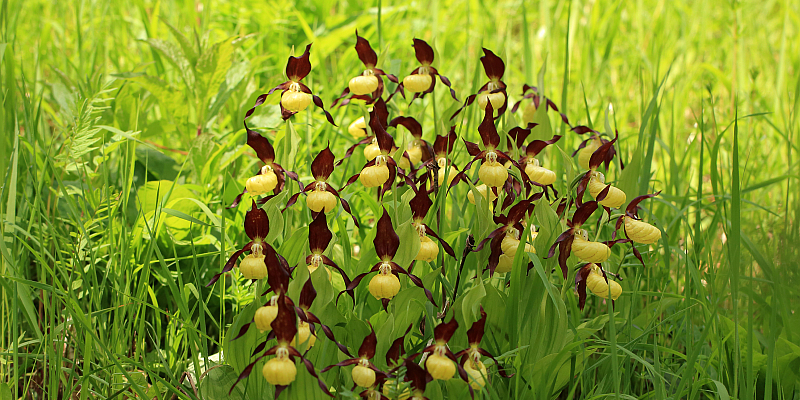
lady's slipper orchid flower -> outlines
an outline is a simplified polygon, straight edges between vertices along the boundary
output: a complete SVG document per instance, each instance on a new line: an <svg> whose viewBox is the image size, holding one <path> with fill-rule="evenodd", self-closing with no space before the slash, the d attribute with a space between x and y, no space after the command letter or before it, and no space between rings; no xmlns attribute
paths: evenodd
<svg viewBox="0 0 800 400"><path fill-rule="evenodd" d="M458 365L458 369L463 379L466 374L458 364L455 356L447 346L447 342L450 340L458 326L458 323L453 316L449 322L442 322L434 328L434 343L424 349L422 353L430 353L425 362L426 369L433 379L442 380L448 380L454 376Z"/></svg>
<svg viewBox="0 0 800 400"><path fill-rule="evenodd" d="M500 375L506 378L514 376L506 374L498 362L491 353L480 347L480 343L484 333L487 316L482 306L480 307L481 318L472 324L471 328L467 332L469 346L470 347L455 354L456 358L461 358L460 362L469 377L469 383L472 388L476 390L480 390L486 385L487 371L486 367L481 361L481 356L485 356L491 358L498 367L498 371Z"/></svg>
<svg viewBox="0 0 800 400"><path fill-rule="evenodd" d="M613 148L616 138L602 145L593 153L589 163L589 170L586 172L578 185L576 198L579 205L582 200L584 192L588 189L591 195L596 199L598 203L604 207L610 216L610 208L619 208L626 202L626 194L620 189L610 185L605 185L605 176L600 172L597 169Z"/></svg>
<svg viewBox="0 0 800 400"><path fill-rule="evenodd" d="M262 367L262 374L267 381L276 387L274 398L278 398L281 392L296 379L297 370L295 364L295 358L299 358L305 365L309 373L318 380L318 384L325 394L331 397L335 397L328 389L327 385L318 376L312 363L291 345L298 331L296 324L297 317L291 300L282 292L277 301L278 313L270 325L277 339L277 344L256 358L253 362L246 366L231 388L229 394L241 380L248 377L257 363L265 357L275 355Z"/></svg>
<svg viewBox="0 0 800 400"><path fill-rule="evenodd" d="M433 145L433 157L424 163L421 167L426 166L427 170L420 178L420 182L424 185L429 179L432 183L430 191L437 192L439 187L444 186L449 187L460 173L451 160L448 159L448 155L452 153L457 139L457 135L455 131L456 126L452 126L448 135L437 135Z"/></svg>
<svg viewBox="0 0 800 400"><path fill-rule="evenodd" d="M415 69L407 76L403 80L398 86L397 90L405 97L404 89L414 94L412 101L417 98L423 98L425 94L433 92L436 82L436 76L449 88L452 98L458 101L455 92L452 88L449 79L439 73L435 68L431 66L434 60L434 51L425 41L415 38L413 46L415 51L415 55L421 66ZM389 100L395 94L393 93Z"/></svg>
<svg viewBox="0 0 800 400"><path fill-rule="evenodd" d="M394 140L386 131L379 121L375 114L371 114L370 126L375 134L381 153L372 160L366 163L361 172L351 177L345 185L346 187L358 180L366 187L380 187L380 193L381 195L390 189L398 173L408 184L414 184L411 180L398 166L396 161L391 157L390 153L395 149Z"/></svg>
<svg viewBox="0 0 800 400"><path fill-rule="evenodd" d="M404 169L412 168L421 162L428 161L432 156L433 151L429 143L422 139L422 126L417 120L412 117L405 117L401 116L395 118L389 122L389 126L396 128L399 125L404 126L411 134L414 139L410 143L406 151L408 158L404 157L401 161L410 161L410 165L408 166L399 165Z"/></svg>
<svg viewBox="0 0 800 400"><path fill-rule="evenodd" d="M587 262L596 263L600 263L606 261L611 254L610 249L614 244L619 243L628 242L628 239L605 242L595 242L589 240L587 230L580 228L598 207L597 201L590 201L582 204L574 213L572 219L567 221L568 229L559 236L549 250L547 258L553 257L557 246L559 250L559 264L561 268L564 279L566 279L568 270L566 262L571 253L574 253L578 258Z"/></svg>
<svg viewBox="0 0 800 400"><path fill-rule="evenodd" d="M553 171L541 166L539 161L536 157L543 149L549 145L556 143L562 137L558 135L554 135L550 140L534 140L525 147L526 154L518 161L520 165L525 165L525 173L533 184L544 188L546 192L548 187L555 192L553 185L556 180L556 173Z"/></svg>
<svg viewBox="0 0 800 400"><path fill-rule="evenodd" d="M396 256L400 243L399 237L392 226L391 219L385 208L381 217L378 221L376 237L373 242L380 261L372 267L369 271L356 276L351 283L347 285L345 291L352 292L365 277L374 272L379 272L371 280L369 284L369 291L375 298L381 300L385 310L390 300L400 291L400 282L397 274L405 274L417 286L423 289L428 299L435 305L431 292L423 286L422 280L391 260Z"/></svg>
<svg viewBox="0 0 800 400"><path fill-rule="evenodd" d="M497 160L510 161L522 174L523 181L529 180L523 168L507 154L499 150L500 139L492 118L492 107L490 103L486 108L484 118L478 128L480 134L482 139L484 149L482 151L477 144L465 141L468 151L474 157L458 175L462 177L475 161L480 160L482 161L479 171L480 181L491 187L501 187L505 184L508 177L508 172L505 166Z"/></svg>
<svg viewBox="0 0 800 400"><path fill-rule="evenodd" d="M244 191L236 197L230 208L236 207L245 193L249 193L253 196L258 196L272 191L274 194L260 200L260 204L265 203L268 199L282 191L285 186L285 181L287 176L292 179L299 182L298 175L291 171L286 170L279 164L275 162L275 153L274 148L266 137L255 131L247 128L247 145L255 151L257 156L264 164L256 175L248 179L246 186ZM302 183L300 187L302 190Z"/></svg>
<svg viewBox="0 0 800 400"><path fill-rule="evenodd" d="M468 96L464 105L451 116L451 120L457 116L464 108L472 104L477 99L480 110L485 110L489 102L493 109L497 111L497 118L504 114L507 108L507 102L508 96L506 90L506 85L502 80L505 70L505 66L503 60L488 49L483 48L484 56L479 57L485 72L490 81L485 84L479 89L478 93Z"/></svg>
<svg viewBox="0 0 800 400"><path fill-rule="evenodd" d="M618 299L622 292L622 288L620 284L613 280L608 279L609 272L603 270L600 264L588 263L581 267L576 275L575 282L575 288L579 296L579 309L583 310L585 304L587 288L596 295L604 299L608 299L610 294L612 302Z"/></svg>
<svg viewBox="0 0 800 400"><path fill-rule="evenodd" d="M345 99L341 104L347 104L352 99L366 100L367 104L371 104L380 99L384 89L384 84L381 75L385 76L391 81L395 83L399 83L398 79L393 75L385 73L383 70L376 68L378 60L378 55L371 47L368 40L358 35L356 30L356 42L355 49L359 58L366 68L361 75L355 77L350 80L348 86L342 93L340 97L334 101L333 107L342 99L352 93L351 99Z"/></svg>
<svg viewBox="0 0 800 400"><path fill-rule="evenodd" d="M306 204L312 212L312 215L322 212L327 213L333 210L337 204L337 200L341 201L342 207L352 218L357 228L359 225L355 216L352 212L349 204L346 200L342 199L338 192L328 181L334 169L334 155L328 146L316 156L311 165L312 176L316 179L309 184L300 192L293 195L287 202L286 208L294 205L301 193L307 193Z"/></svg>
<svg viewBox="0 0 800 400"><path fill-rule="evenodd" d="M522 91L522 99L513 105L511 112L515 113L523 101L528 99L532 99L531 103L528 104L523 112L522 120L523 124L529 124L533 122L534 116L543 100L547 111L551 109L559 113L559 115L562 120L567 126L572 127L566 115L560 112L557 106L550 99L539 94L537 87L524 84Z"/></svg>
<svg viewBox="0 0 800 400"><path fill-rule="evenodd" d="M410 358L405 360L404 364L406 368L405 380L410 382L410 387L411 397L406 399L413 400L430 400L424 396L427 383L433 380L432 376L429 373Z"/></svg>
<svg viewBox="0 0 800 400"><path fill-rule="evenodd" d="M366 144L364 151L365 158L369 161L371 161L381 153L374 130L370 135L366 133L367 124L361 116L356 122L360 121L359 126L363 123L364 135L365 137L350 147L346 152L344 156L336 165L340 165L343 161L352 155L357 147ZM385 101L379 98L369 109L370 122L374 118L376 118L382 127L388 126L388 121L389 113Z"/></svg>
<svg viewBox="0 0 800 400"><path fill-rule="evenodd" d="M328 227L325 214L319 213L309 225L309 246L312 253L306 257L305 262L310 273L312 273L321 266L329 267L333 268L340 273L346 286L350 283L349 277L336 263L324 254L332 239L333 235ZM326 274L330 277L331 273L329 269Z"/></svg>
<svg viewBox="0 0 800 400"><path fill-rule="evenodd" d="M602 146L610 142L608 139L603 138L599 132L586 126L576 126L570 130L580 135L589 133L590 137L582 141L577 149L573 152L572 156L578 155L579 166L583 169L591 169L590 160L595 151L596 151ZM606 153L602 161L605 165L607 171L616 154L616 149L612 146Z"/></svg>
<svg viewBox="0 0 800 400"><path fill-rule="evenodd" d="M269 221L266 211L258 207L254 200L251 209L245 214L244 229L250 241L239 250L233 253L226 263L221 272L213 276L211 280L206 286L211 286L224 274L232 270L234 267L238 258L247 251L252 252L245 259L240 266L240 270L247 279L260 279L267 276L268 263L269 261L265 256L268 249L274 253L274 249L269 244L264 241L269 233ZM260 278L246 276L252 273L256 273ZM247 272L248 268L252 270Z"/></svg>
<svg viewBox="0 0 800 400"><path fill-rule="evenodd" d="M626 236L634 242L644 244L652 244L657 242L661 237L661 231L654 226L641 220L638 215L639 203L644 200L657 196L660 192L652 194L648 194L636 197L629 203L623 216L620 216L616 223L616 231L623 225ZM635 246L633 251L636 253Z"/></svg>
<svg viewBox="0 0 800 400"><path fill-rule="evenodd" d="M386 374L376 367L370 360L375 356L377 341L375 332L370 324L370 334L366 336L358 350L358 357L347 359L336 364L328 366L322 370L323 374L334 367L342 367L352 365L356 365L351 372L351 376L356 386L367 388L371 388L375 387L378 376L386 377Z"/></svg>
<svg viewBox="0 0 800 400"><path fill-rule="evenodd" d="M489 262L488 266L491 277L495 272L502 273L511 271L513 260L521 243L520 236L525 228L521 223L529 209L532 213L532 199L522 201L513 206L508 212L507 216L500 215L494 217L494 221L502 226L493 231L482 241L478 245L473 251L478 251L482 250L486 242L490 241L490 249ZM525 243L524 250L527 252L535 253L535 249L531 244Z"/></svg>
<svg viewBox="0 0 800 400"><path fill-rule="evenodd" d="M446 253L455 259L455 253L449 244L443 240L428 226L424 222L425 217L433 203L430 199L427 191L424 186L417 191L415 196L410 202L410 206L412 210L412 224L419 234L421 245L415 260L432 262L438 257L439 247L427 236L431 236L440 242Z"/></svg>
<svg viewBox="0 0 800 400"><path fill-rule="evenodd" d="M303 54L299 57L289 56L286 68L286 75L289 80L278 85L265 94L261 94L257 99L253 107L246 112L245 117L245 128L249 131L246 121L253 113L255 109L266 101L267 97L277 90L281 90L281 98L280 105L282 117L285 121L298 112L303 110L313 101L314 105L322 109L327 119L332 125L336 125L331 115L324 107L323 101L317 96L313 94L310 88L300 81L310 73L311 68L310 57L310 50L311 44L308 44Z"/></svg>
<svg viewBox="0 0 800 400"><path fill-rule="evenodd" d="M300 322L298 325L298 336L292 344L293 346L297 347L297 343L301 344L308 341L307 350L313 346L316 336L315 329L315 325L319 325L328 339L335 343L342 352L350 356L348 348L336 340L331 329L322 323L318 317L309 310L316 297L317 293L310 278L309 278L304 285L299 297L299 304L296 309Z"/></svg>

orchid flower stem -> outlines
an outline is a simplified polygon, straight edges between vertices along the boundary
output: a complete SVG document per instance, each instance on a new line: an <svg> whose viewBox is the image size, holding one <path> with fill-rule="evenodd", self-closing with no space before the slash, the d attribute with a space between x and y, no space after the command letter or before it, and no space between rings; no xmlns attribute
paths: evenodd
<svg viewBox="0 0 800 400"><path fill-rule="evenodd" d="M457 274L456 281L453 294L452 301L455 302L457 295L460 282L461 275L466 258L473 249L475 245L474 237L470 234L467 238L465 247L463 252L462 257Z"/></svg>

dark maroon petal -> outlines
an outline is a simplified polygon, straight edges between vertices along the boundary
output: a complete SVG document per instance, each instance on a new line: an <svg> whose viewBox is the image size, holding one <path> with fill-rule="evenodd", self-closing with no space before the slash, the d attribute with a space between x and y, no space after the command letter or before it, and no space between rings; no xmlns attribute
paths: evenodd
<svg viewBox="0 0 800 400"><path fill-rule="evenodd" d="M371 324L370 325L370 334L365 337L357 353L359 358L372 359L375 355L377 340L375 332Z"/></svg>
<svg viewBox="0 0 800 400"><path fill-rule="evenodd" d="M254 242L248 242L242 249L237 251L233 254L231 256L224 266L223 270L219 273L214 275L206 286L209 287L216 283L222 275L232 270L236 264L236 262L241 255L247 251L249 251L253 243Z"/></svg>
<svg viewBox="0 0 800 400"><path fill-rule="evenodd" d="M598 132L587 126L579 125L570 130L578 134L583 134L592 132L596 133Z"/></svg>
<svg viewBox="0 0 800 400"><path fill-rule="evenodd" d="M422 138L422 127L420 123L416 119L412 117L407 117L401 116L393 119L389 124L389 126L396 127L399 125L401 125L408 129L412 136L418 139Z"/></svg>
<svg viewBox="0 0 800 400"><path fill-rule="evenodd" d="M505 68L504 62L501 58L497 56L491 51L483 47L484 56L480 57L480 60L488 77L493 80L497 80L501 79L504 74Z"/></svg>
<svg viewBox="0 0 800 400"><path fill-rule="evenodd" d="M425 65L429 65L433 63L434 59L434 52L432 48L424 40L414 38L414 42L413 47L415 51L415 55L417 59L421 64Z"/></svg>
<svg viewBox="0 0 800 400"><path fill-rule="evenodd" d="M312 98L314 105L319 108L322 109L325 115L327 120L331 125L336 126L337 126L332 116L325 108L322 99L318 96L314 95Z"/></svg>
<svg viewBox="0 0 800 400"><path fill-rule="evenodd" d="M450 321L446 323L444 321L434 328L434 339L437 345L441 342L448 342L458 327L458 323L453 316Z"/></svg>
<svg viewBox="0 0 800 400"><path fill-rule="evenodd" d="M387 133L384 127L379 120L376 113L371 113L370 118L369 125L373 132L376 136L377 142L381 151L387 154L392 151L395 147L394 140L391 135Z"/></svg>
<svg viewBox="0 0 800 400"><path fill-rule="evenodd" d="M319 254L326 250L332 238L332 233L328 227L325 213L320 212L309 225L309 246L312 252Z"/></svg>
<svg viewBox="0 0 800 400"><path fill-rule="evenodd" d="M304 53L299 57L289 56L286 69L286 74L289 79L296 82L307 76L311 69L310 56L310 50L311 44L308 44L305 49Z"/></svg>
<svg viewBox="0 0 800 400"><path fill-rule="evenodd" d="M455 131L456 127L455 125L450 127L450 131L448 135L437 135L433 145L434 153L437 157L443 157L452 152L455 145L457 139L457 135Z"/></svg>
<svg viewBox="0 0 800 400"><path fill-rule="evenodd" d="M247 128L247 145L251 147L256 153L258 158L264 163L269 165L274 161L275 157L274 149L269 140L257 132Z"/></svg>
<svg viewBox="0 0 800 400"><path fill-rule="evenodd" d="M313 302L316 297L317 293L313 286L312 279L308 278L302 289L298 300L300 309L309 309Z"/></svg>
<svg viewBox="0 0 800 400"><path fill-rule="evenodd" d="M241 327L239 332L236 337L235 337L231 340L235 340L240 338L245 335L248 331L251 325L252 325L252 321L247 323Z"/></svg>
<svg viewBox="0 0 800 400"><path fill-rule="evenodd" d="M435 75L439 76L439 77L443 84L445 84L449 89L452 98L457 102L459 102L454 89L452 89L450 80L445 76L438 73L438 72L435 68L431 67L431 70ZM431 85L430 91L432 91L435 80L432 80L432 87Z"/></svg>
<svg viewBox="0 0 800 400"><path fill-rule="evenodd" d="M385 101L381 99L378 99L373 106L373 108L370 114L370 121L372 118L372 114L374 114L381 126L385 128L388 124L389 112Z"/></svg>
<svg viewBox="0 0 800 400"><path fill-rule="evenodd" d="M298 355L301 359L306 367L307 371L315 378L318 380L318 385L324 393L330 397L335 397L329 390L327 385L323 382L316 372L314 367L311 361L299 355L299 352Z"/></svg>
<svg viewBox="0 0 800 400"><path fill-rule="evenodd" d="M467 332L468 342L470 345L474 345L479 344L483 336L487 317L486 313L481 305L480 310L481 318L472 324L471 328Z"/></svg>
<svg viewBox="0 0 800 400"><path fill-rule="evenodd" d="M396 339L395 339L387 352L386 357L386 361L387 365L392 366L398 363L401 357L405 353L404 346L404 341L406 337L414 325L411 323L403 335Z"/></svg>
<svg viewBox="0 0 800 400"><path fill-rule="evenodd" d="M365 65L368 68L372 68L377 64L378 58L377 54L371 47L368 41L364 38L358 35L358 33L356 30L356 37L357 39L355 47L359 58Z"/></svg>
<svg viewBox="0 0 800 400"><path fill-rule="evenodd" d="M526 152L529 157L534 157L540 153L543 149L549 145L556 143L561 137L560 135L555 135L549 140L544 141L542 140L535 140L530 143L526 148Z"/></svg>
<svg viewBox="0 0 800 400"><path fill-rule="evenodd" d="M591 270L591 264L586 264L577 272L575 280L575 288L578 293L579 297L579 309L583 311L587 294L586 291L586 280Z"/></svg>
<svg viewBox="0 0 800 400"><path fill-rule="evenodd" d="M360 360L356 358L350 358L352 359L347 359L336 364L330 365L324 368L319 372L324 373L330 370L335 367L342 367L351 365L358 364Z"/></svg>
<svg viewBox="0 0 800 400"><path fill-rule="evenodd" d="M576 227L581 225L590 217L592 213L597 210L599 204L595 201L590 201L582 204L575 212L571 220L572 226Z"/></svg>
<svg viewBox="0 0 800 400"><path fill-rule="evenodd" d="M264 254L268 272L267 280L270 287L276 294L284 293L287 290L290 277L287 269L282 264L280 259L274 249L270 246L266 246L266 250Z"/></svg>
<svg viewBox="0 0 800 400"><path fill-rule="evenodd" d="M296 334L297 330L296 322L297 318L294 308L286 301L286 297L284 293L281 293L277 302L278 312L276 318L272 321L271 326L275 332L279 344L288 344L292 341Z"/></svg>
<svg viewBox="0 0 800 400"><path fill-rule="evenodd" d="M502 245L503 235L497 235L491 239L490 246L490 253L488 261L488 265L490 273L492 277L497 266L499 263L499 258L502 253Z"/></svg>
<svg viewBox="0 0 800 400"><path fill-rule="evenodd" d="M652 198L659 195L662 192L660 191L652 194L648 194L635 197L628 205L626 209L626 214L631 217L638 218L638 206L640 202L646 199Z"/></svg>
<svg viewBox="0 0 800 400"><path fill-rule="evenodd" d="M232 386L229 391L229 396L233 390L240 381L246 378L251 374L254 367L265 355L263 355L256 358L256 360L246 366L235 382Z"/></svg>
<svg viewBox="0 0 800 400"><path fill-rule="evenodd" d="M269 232L269 220L266 211L258 207L255 201L253 201L251 209L247 211L245 218L244 225L246 235L252 240L262 239L266 238Z"/></svg>
<svg viewBox="0 0 800 400"><path fill-rule="evenodd" d="M410 206L412 210L412 218L416 220L424 218L427 214L429 209L433 203L430 199L426 190L418 190L414 198L410 202Z"/></svg>
<svg viewBox="0 0 800 400"><path fill-rule="evenodd" d="M316 156L311 165L312 176L319 181L325 181L329 178L333 171L335 157L328 146Z"/></svg>
<svg viewBox="0 0 800 400"><path fill-rule="evenodd" d="M569 258L571 251L571 247L574 237L572 234L563 241L559 243L559 264L562 270L563 279L567 279L568 270L567 263L567 259Z"/></svg>
<svg viewBox="0 0 800 400"><path fill-rule="evenodd" d="M479 145L475 144L477 143L470 142L462 138L464 142L468 152L470 156L476 157L480 156L482 158L482 152Z"/></svg>
<svg viewBox="0 0 800 400"><path fill-rule="evenodd" d="M506 221L506 225L519 223L524 217L531 203L531 200L523 200L518 203L511 208L508 213L508 217Z"/></svg>
<svg viewBox="0 0 800 400"><path fill-rule="evenodd" d="M617 136L613 139L605 143L596 150L595 150L590 159L589 163L590 169L594 170L595 169L600 166L601 163L606 160L608 153L615 147L613 146L617 139Z"/></svg>
<svg viewBox="0 0 800 400"><path fill-rule="evenodd" d="M432 237L438 240L441 244L447 254L455 258L455 253L451 246L436 234L431 228L426 225L424 225L426 232L427 235Z"/></svg>
<svg viewBox="0 0 800 400"><path fill-rule="evenodd" d="M406 376L405 380L411 382L411 386L412 392L419 391L424 393L427 383L431 379L427 379L431 376L427 372L410 358L405 360L406 372Z"/></svg>
<svg viewBox="0 0 800 400"><path fill-rule="evenodd" d="M500 138L497 131L492 117L493 113L493 109L491 103L487 103L483 120L478 128L480 134L485 148L497 148L500 142Z"/></svg>
<svg viewBox="0 0 800 400"><path fill-rule="evenodd" d="M396 254L397 250L399 247L399 237L393 228L391 218L384 207L383 213L377 224L377 231L376 236L373 242L378 256L382 260L392 259Z"/></svg>
<svg viewBox="0 0 800 400"><path fill-rule="evenodd" d="M511 145L512 143L516 144L516 147L522 149L525 141L531 132L531 129L538 124L531 123L528 127L524 128L520 127L515 127L511 129L507 132L508 142L508 148L511 149Z"/></svg>

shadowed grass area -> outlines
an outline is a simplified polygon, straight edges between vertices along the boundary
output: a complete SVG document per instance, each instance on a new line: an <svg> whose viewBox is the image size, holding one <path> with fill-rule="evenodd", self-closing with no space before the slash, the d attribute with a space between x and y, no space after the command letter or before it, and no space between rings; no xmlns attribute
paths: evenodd
<svg viewBox="0 0 800 400"><path fill-rule="evenodd" d="M273 388L257 372L227 393L249 359L258 335L252 331L238 343L230 340L268 298L236 271L208 289L206 283L247 240L242 227L250 201L226 209L261 165L247 141L242 119L260 95L283 81L286 59L311 44L312 71L304 81L325 103L339 127L328 124L323 113L312 107L283 123L275 94L247 121L275 145L277 162L311 183L310 161L328 145L339 160L355 141L346 128L367 109L357 105L329 108L350 79L364 70L354 50L356 28L379 54L378 66L401 79L417 66L411 40L422 38L436 49L434 66L449 79L462 102L486 81L479 59L485 46L505 61L510 106L522 99L522 84L534 85L575 124L618 136L617 157L605 177L632 197L660 191L660 196L642 203L641 217L663 231L657 244L639 246L646 268L633 256L630 245L614 245L606 270L620 275L624 292L611 308L607 299L590 295L582 312L573 290L575 257L566 282L547 250L565 226L554 205L540 200L531 221L538 231L530 272L525 273L526 253L518 252L512 273L472 279L487 265L489 246L465 259L457 299L451 298L468 234L479 241L496 228L484 199L466 202L469 183L438 191L427 221L457 254L413 267L437 300L437 308L407 282L386 313L361 283L354 297L332 302L345 283L312 273L318 296L312 309L353 352L373 325L378 335L378 366L392 341L414 323L405 345L410 354L427 346L445 297L461 326L450 344L454 351L467 347L466 332L483 306L489 317L482 345L515 375L504 379L485 357L490 382L478 398L800 399L800 272L797 134L800 105L800 5L790 1L542 1L310 2L66 1L3 1L0 5L0 171L4 172L0 198L3 237L0 247L0 400L75 398L273 398ZM352 277L369 269L377 260L372 243L382 204L390 212L403 244L416 235L409 222L411 191L399 187L380 201L358 182L341 191L360 221L359 228L341 209L327 216L335 240L327 254ZM461 139L477 142L481 113L472 105L450 120L460 106L439 83L434 94L418 101L396 96L389 102L390 114L416 117L428 142L456 125L459 138L453 158L461 168L471 159ZM562 196L575 191L569 185L582 170L572 153L585 138L540 106L531 139L565 136L539 157L557 175L555 187ZM305 258L311 213L303 203L280 212L297 183L287 183L287 190L267 204L271 244L294 266ZM432 400L467 396L467 384L456 379L430 382L424 395ZM307 356L319 369L345 359L333 343L321 336ZM326 397L299 364L297 381L281 396L298 399ZM320 376L342 398L355 398L349 368L336 368ZM339 189L366 162L360 148L337 168L328 182ZM520 123L529 99L497 120L501 136ZM586 224L592 238L611 239L614 221L596 228L597 218ZM413 140L402 128L390 131L401 149ZM295 298L307 276L301 267L288 293ZM416 248L403 245L399 256L410 263Z"/></svg>

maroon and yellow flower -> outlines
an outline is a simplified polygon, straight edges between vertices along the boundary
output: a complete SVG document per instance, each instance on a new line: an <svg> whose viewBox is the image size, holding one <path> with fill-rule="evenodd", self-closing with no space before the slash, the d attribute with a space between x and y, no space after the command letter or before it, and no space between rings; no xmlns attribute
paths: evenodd
<svg viewBox="0 0 800 400"><path fill-rule="evenodd" d="M438 70L432 66L434 59L434 51L425 41L415 38L413 46L417 60L421 65L413 70L410 74L403 79L402 83L399 84L395 93L398 91L405 97L405 89L414 94L412 100L423 97L427 94L433 92L436 82L437 75L442 83L448 87L452 98L458 101L455 92L452 88L449 79L444 76L439 74ZM389 100L395 94L393 93Z"/></svg>

